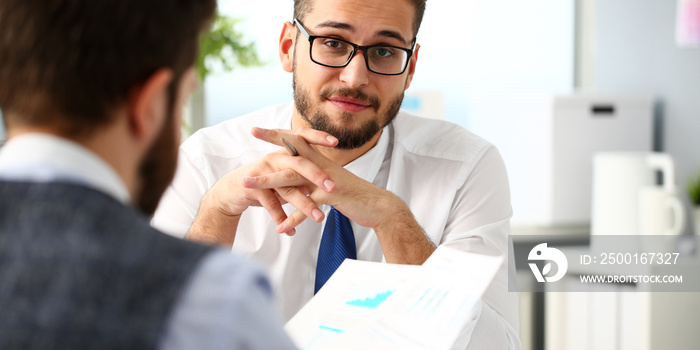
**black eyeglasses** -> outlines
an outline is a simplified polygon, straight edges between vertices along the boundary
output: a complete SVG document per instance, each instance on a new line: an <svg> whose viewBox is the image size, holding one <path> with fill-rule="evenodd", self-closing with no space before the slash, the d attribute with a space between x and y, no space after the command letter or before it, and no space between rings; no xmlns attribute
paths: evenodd
<svg viewBox="0 0 700 350"><path fill-rule="evenodd" d="M326 67L339 68L347 66L358 51L363 51L367 68L372 72L383 75L399 75L404 73L414 50L401 47L388 45L378 45L362 46L340 39L332 37L310 35L306 29L298 19L294 19L293 24L297 26L305 37L309 40L310 46L310 57L313 62Z"/></svg>

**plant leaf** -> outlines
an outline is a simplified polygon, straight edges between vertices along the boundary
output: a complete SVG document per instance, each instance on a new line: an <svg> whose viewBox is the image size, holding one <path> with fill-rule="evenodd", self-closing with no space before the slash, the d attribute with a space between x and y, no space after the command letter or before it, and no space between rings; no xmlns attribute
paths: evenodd
<svg viewBox="0 0 700 350"><path fill-rule="evenodd" d="M195 64L201 82L203 82L209 74L216 69L226 72L233 70L236 65L245 66L257 66L261 64L260 60L257 55L254 43L244 43L242 34L234 29L238 21L225 15L217 14L213 25L210 31L206 33L201 37L198 55Z"/></svg>

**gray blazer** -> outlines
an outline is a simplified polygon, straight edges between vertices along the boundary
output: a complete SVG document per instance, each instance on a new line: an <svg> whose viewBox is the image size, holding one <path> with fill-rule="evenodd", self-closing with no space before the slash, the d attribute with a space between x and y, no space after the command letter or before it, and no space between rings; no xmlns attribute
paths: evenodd
<svg viewBox="0 0 700 350"><path fill-rule="evenodd" d="M150 227L148 218L133 208L123 205L107 195L89 188L73 184L0 181L0 326L0 349L25 348L115 349L156 348L173 306L197 264L212 248L172 238Z"/></svg>

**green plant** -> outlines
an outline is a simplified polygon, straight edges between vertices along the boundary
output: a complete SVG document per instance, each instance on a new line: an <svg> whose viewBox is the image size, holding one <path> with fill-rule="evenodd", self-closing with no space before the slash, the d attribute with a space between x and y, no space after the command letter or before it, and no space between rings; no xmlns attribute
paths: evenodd
<svg viewBox="0 0 700 350"><path fill-rule="evenodd" d="M687 192L689 199L694 206L700 206L700 172L698 172L697 176L693 178L694 177L690 177L687 188Z"/></svg>
<svg viewBox="0 0 700 350"><path fill-rule="evenodd" d="M202 36L198 55L195 65L200 79L202 83L217 65L224 71L230 71L236 66L256 66L261 64L256 52L255 43L244 43L243 36L241 33L235 30L235 26L240 21L218 13L211 30Z"/></svg>

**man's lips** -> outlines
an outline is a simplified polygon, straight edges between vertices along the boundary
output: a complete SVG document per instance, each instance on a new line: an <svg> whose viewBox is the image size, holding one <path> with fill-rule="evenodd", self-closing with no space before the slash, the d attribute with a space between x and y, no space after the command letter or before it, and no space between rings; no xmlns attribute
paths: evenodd
<svg viewBox="0 0 700 350"><path fill-rule="evenodd" d="M371 104L364 101L352 98L346 97L331 97L327 99L331 102L331 103L337 107L350 112L359 112L371 107Z"/></svg>

